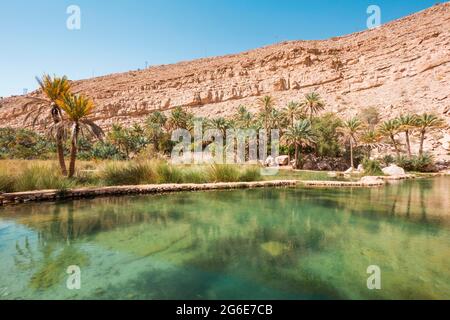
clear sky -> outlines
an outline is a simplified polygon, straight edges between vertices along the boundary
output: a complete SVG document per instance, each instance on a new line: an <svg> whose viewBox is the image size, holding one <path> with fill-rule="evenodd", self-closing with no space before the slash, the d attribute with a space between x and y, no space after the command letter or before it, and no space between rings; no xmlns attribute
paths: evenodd
<svg viewBox="0 0 450 320"><path fill-rule="evenodd" d="M442 1L434 0L94 0L1 0L0 8L0 96L22 94L25 87L30 91L36 88L35 76L45 73L63 75L75 80L135 69L144 68L147 60L148 65L164 64L204 57L235 53L286 40L299 40L324 39L366 29L367 7L372 4L378 5L381 9L383 23L420 11ZM81 30L68 30L65 23L69 16L66 12L68 5L77 5L81 10Z"/></svg>

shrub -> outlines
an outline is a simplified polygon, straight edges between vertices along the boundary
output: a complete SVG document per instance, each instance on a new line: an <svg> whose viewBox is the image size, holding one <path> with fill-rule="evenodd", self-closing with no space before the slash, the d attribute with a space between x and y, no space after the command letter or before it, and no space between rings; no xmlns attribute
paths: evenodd
<svg viewBox="0 0 450 320"><path fill-rule="evenodd" d="M198 169L190 169L186 170L183 176L183 182L188 183L193 183L198 184L205 183L209 182L207 173L206 173L200 168Z"/></svg>
<svg viewBox="0 0 450 320"><path fill-rule="evenodd" d="M385 166L389 166L394 163L395 163L395 158L391 155L386 155L382 158L381 163Z"/></svg>
<svg viewBox="0 0 450 320"><path fill-rule="evenodd" d="M366 159L363 159L362 163L364 170L367 175L377 176L384 175L381 168L380 163L376 160L372 160L368 158L364 158Z"/></svg>
<svg viewBox="0 0 450 320"><path fill-rule="evenodd" d="M434 164L434 160L432 156L428 154L426 154L419 156L413 156L410 158L405 156L401 156L396 159L396 164L401 167L407 171L426 172L432 172L436 171Z"/></svg>

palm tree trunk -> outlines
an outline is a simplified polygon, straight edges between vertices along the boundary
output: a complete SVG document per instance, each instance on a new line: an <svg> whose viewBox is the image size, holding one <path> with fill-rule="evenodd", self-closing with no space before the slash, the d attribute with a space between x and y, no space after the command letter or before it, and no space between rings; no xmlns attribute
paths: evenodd
<svg viewBox="0 0 450 320"><path fill-rule="evenodd" d="M423 154L423 148L424 142L426 131L424 130L421 131L420 144L419 155L422 156Z"/></svg>
<svg viewBox="0 0 450 320"><path fill-rule="evenodd" d="M77 143L79 130L79 126L80 125L76 124L72 135L71 148L70 160L69 173L69 178L71 178L74 176L75 172L75 166L77 154Z"/></svg>
<svg viewBox="0 0 450 320"><path fill-rule="evenodd" d="M65 176L67 176L67 170L65 162L64 153L64 149L62 135L59 131L57 134L56 140L57 150L58 159L62 175Z"/></svg>
<svg viewBox="0 0 450 320"><path fill-rule="evenodd" d="M409 157L411 157L412 156L410 143L409 134L409 130L405 131L405 132L407 147L407 149Z"/></svg>
<svg viewBox="0 0 450 320"><path fill-rule="evenodd" d="M395 142L395 137L392 135L390 135L390 138L392 142L396 152L398 158L399 156L400 158L400 152L397 145L396 140Z"/></svg>
<svg viewBox="0 0 450 320"><path fill-rule="evenodd" d="M351 166L352 170L354 168L353 153L353 142L351 138L350 140L350 156Z"/></svg>
<svg viewBox="0 0 450 320"><path fill-rule="evenodd" d="M298 143L295 143L295 169L299 169L299 148Z"/></svg>

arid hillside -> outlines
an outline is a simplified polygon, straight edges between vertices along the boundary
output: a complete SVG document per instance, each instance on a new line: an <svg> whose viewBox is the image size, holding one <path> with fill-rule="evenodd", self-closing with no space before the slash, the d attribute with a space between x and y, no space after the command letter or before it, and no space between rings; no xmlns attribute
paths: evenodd
<svg viewBox="0 0 450 320"><path fill-rule="evenodd" d="M107 129L114 121L126 124L143 121L148 114L155 110L168 110L177 106L187 106L198 115L213 117L232 114L241 103L256 111L255 100L262 95L272 95L281 109L290 100L300 100L307 92L318 91L326 102L327 111L335 112L344 117L356 115L365 107L374 106L378 108L382 118L393 117L405 112L432 112L444 117L450 125L450 3L438 5L408 17L390 23L376 29L322 41L295 41L282 43L238 54L154 67L140 71L133 71L74 82L74 91L86 93L94 99L98 107L94 115L96 121ZM22 126L26 109L33 108L32 104L24 108L28 97L39 96L40 92L33 92L27 96L11 97L0 100L0 126ZM426 147L440 157L448 157L450 134L448 128L432 133L427 141Z"/></svg>

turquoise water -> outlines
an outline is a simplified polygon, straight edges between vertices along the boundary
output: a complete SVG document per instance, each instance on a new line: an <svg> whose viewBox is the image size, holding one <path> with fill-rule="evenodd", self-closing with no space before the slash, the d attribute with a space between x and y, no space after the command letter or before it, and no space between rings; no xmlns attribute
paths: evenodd
<svg viewBox="0 0 450 320"><path fill-rule="evenodd" d="M110 198L62 202L57 204L43 203L0 208L0 299L399 299L450 299L450 178L437 178L432 180L409 181L373 189L311 189L293 188L221 191ZM381 290L367 289L367 267L375 264L381 269ZM65 284L69 276L66 271L70 265L79 265L81 272L81 289L69 290Z"/></svg>

